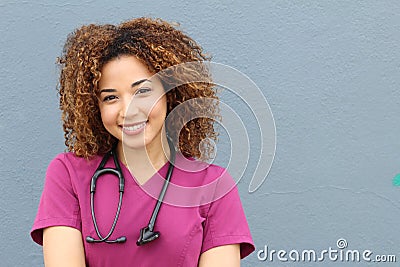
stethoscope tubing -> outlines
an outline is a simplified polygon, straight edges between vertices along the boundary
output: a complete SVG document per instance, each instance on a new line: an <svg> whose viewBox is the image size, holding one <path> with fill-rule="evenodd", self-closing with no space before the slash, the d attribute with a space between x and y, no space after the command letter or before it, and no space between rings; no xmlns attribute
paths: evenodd
<svg viewBox="0 0 400 267"><path fill-rule="evenodd" d="M110 229L108 234L104 237L103 238L98 228L98 223L97 225L96 217L94 213L94 193L91 193L91 207L92 213L91 211L92 217L92 218L95 230L97 234L100 239L98 240L94 240L92 241L96 242L116 243L118 241L116 240L108 240L114 231L116 224L118 220L122 204L123 192L119 192L119 201L118 206L114 220L111 228Z"/></svg>
<svg viewBox="0 0 400 267"><path fill-rule="evenodd" d="M164 183L159 196L156 204L149 222L148 228L152 231L153 231L154 227L161 205L163 201L169 184L171 179L172 174L174 167L176 154L175 153L171 153L171 157L170 162L166 176L166 180Z"/></svg>

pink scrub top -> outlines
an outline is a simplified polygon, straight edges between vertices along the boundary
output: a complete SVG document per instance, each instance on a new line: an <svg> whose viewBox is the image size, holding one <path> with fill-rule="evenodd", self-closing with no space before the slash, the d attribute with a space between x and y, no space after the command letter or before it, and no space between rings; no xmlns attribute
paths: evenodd
<svg viewBox="0 0 400 267"><path fill-rule="evenodd" d="M174 266L197 266L201 253L215 247L230 244L240 244L241 258L247 257L255 249L236 186L234 181L224 168L211 164L209 165L196 160L188 159L178 152L171 181L155 225L155 231L160 231L160 238L142 246L135 245L142 227L147 226L157 200L169 164L168 162L143 185L139 185L126 166L120 163L125 180L125 187L120 216L110 240L126 235L127 241L120 244L88 243L84 240L88 236L99 239L95 231L91 215L90 202L90 180L103 157L97 156L90 160L78 157L71 153L64 153L59 155L50 163L46 173L45 183L36 218L31 231L32 239L42 246L44 228L54 226L68 226L78 229L82 234L87 266L97 267L104 266ZM104 236L108 233L114 219L118 204L118 178L110 174L101 176L97 181L95 197L95 211L100 233ZM112 156L105 166L114 168Z"/></svg>

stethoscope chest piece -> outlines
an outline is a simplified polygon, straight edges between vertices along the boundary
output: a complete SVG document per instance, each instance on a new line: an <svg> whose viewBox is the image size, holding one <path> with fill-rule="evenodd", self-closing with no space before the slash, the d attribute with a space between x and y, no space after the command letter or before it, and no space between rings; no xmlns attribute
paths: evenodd
<svg viewBox="0 0 400 267"><path fill-rule="evenodd" d="M145 227L140 230L140 236L137 242L135 243L139 246L146 244L157 239L160 235L160 233L156 231L156 232L153 231L149 229L149 226Z"/></svg>

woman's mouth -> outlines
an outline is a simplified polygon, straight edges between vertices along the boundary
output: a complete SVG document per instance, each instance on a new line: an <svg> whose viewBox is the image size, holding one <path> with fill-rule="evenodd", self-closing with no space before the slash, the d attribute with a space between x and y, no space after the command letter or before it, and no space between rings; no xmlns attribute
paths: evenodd
<svg viewBox="0 0 400 267"><path fill-rule="evenodd" d="M134 135L138 134L143 131L146 125L147 125L147 121L144 121L144 122L128 125L124 125L122 126L122 130L125 134L130 135Z"/></svg>

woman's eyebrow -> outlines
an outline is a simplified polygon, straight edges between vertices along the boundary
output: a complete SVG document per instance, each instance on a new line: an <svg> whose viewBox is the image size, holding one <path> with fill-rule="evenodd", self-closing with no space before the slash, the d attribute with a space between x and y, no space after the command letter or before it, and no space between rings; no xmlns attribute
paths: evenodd
<svg viewBox="0 0 400 267"><path fill-rule="evenodd" d="M114 89L101 89L99 93L100 94L104 92L115 92L118 90Z"/></svg>
<svg viewBox="0 0 400 267"><path fill-rule="evenodd" d="M140 80L139 80L131 84L131 86L132 88L144 82L151 82L151 80L146 79L142 79Z"/></svg>
<svg viewBox="0 0 400 267"><path fill-rule="evenodd" d="M139 80L131 84L131 86L132 88L137 86L142 83L147 82L152 82L151 80L147 79L142 79L140 80ZM115 92L118 90L110 88L105 88L107 89L101 89L99 93L100 94L104 92L108 93L111 92Z"/></svg>

